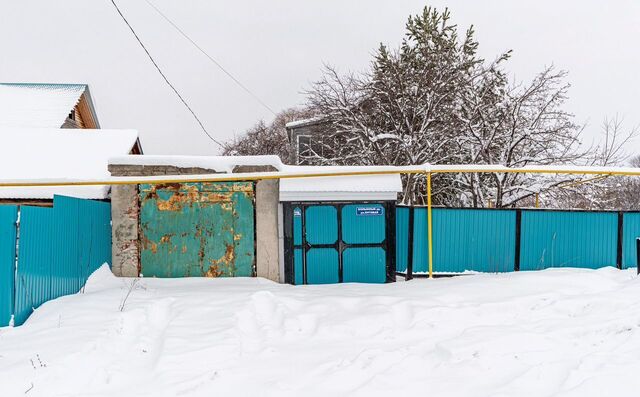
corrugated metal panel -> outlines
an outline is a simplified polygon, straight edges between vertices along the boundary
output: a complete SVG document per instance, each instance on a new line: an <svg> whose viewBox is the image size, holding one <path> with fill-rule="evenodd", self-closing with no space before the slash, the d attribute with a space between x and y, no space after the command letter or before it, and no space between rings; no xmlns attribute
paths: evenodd
<svg viewBox="0 0 640 397"><path fill-rule="evenodd" d="M80 270L81 262L79 253L81 245L80 239L85 236L86 230L80 230L79 202L83 200L70 198L62 196L54 196L54 219L53 232L50 237L53 241L54 253L51 258L52 269L51 270L51 290L52 296L61 296L75 293L79 290L83 280Z"/></svg>
<svg viewBox="0 0 640 397"><path fill-rule="evenodd" d="M142 250L141 255L142 272L145 276L164 277L205 276L209 277L230 276L243 276L248 277L252 275L255 255L254 244L254 225L253 184L246 182L218 182L214 183L182 183L155 185L140 185L141 208L140 213Z"/></svg>
<svg viewBox="0 0 640 397"><path fill-rule="evenodd" d="M16 279L15 324L21 325L35 308L50 299L79 292L91 273L104 263L111 263L111 246L110 203L59 196L55 196L53 208L31 207L21 206L20 237Z"/></svg>
<svg viewBox="0 0 640 397"><path fill-rule="evenodd" d="M295 207L293 210L293 244L297 246L302 244L302 209L299 207Z"/></svg>
<svg viewBox="0 0 640 397"><path fill-rule="evenodd" d="M432 209L433 215L433 272L461 272L468 270L486 272L505 272L514 270L516 213L511 210L438 209ZM428 272L427 213L426 208L416 208L414 223L414 272Z"/></svg>
<svg viewBox="0 0 640 397"><path fill-rule="evenodd" d="M307 243L316 245L337 243L338 235L337 208L331 206L314 206L305 208L305 237ZM338 251L334 248L311 248L306 253L307 284L322 284L337 283L339 280L339 258Z"/></svg>
<svg viewBox="0 0 640 397"><path fill-rule="evenodd" d="M303 250L300 248L295 248L294 251L294 285L301 285L304 283L303 276Z"/></svg>
<svg viewBox="0 0 640 397"><path fill-rule="evenodd" d="M307 251L307 284L324 284L339 283L339 270L338 251L333 248L312 248Z"/></svg>
<svg viewBox="0 0 640 397"><path fill-rule="evenodd" d="M13 312L15 269L16 241L16 223L18 210L17 206L7 205L1 205L0 208L0 327L5 326L9 324Z"/></svg>
<svg viewBox="0 0 640 397"><path fill-rule="evenodd" d="M54 210L50 208L22 206L20 216L20 233L18 263L16 275L15 313L15 325L21 325L31 313L36 308L51 298L51 261L53 250L52 234L54 225Z"/></svg>
<svg viewBox="0 0 640 397"><path fill-rule="evenodd" d="M623 244L622 267L625 268L636 267L637 265L636 239L640 237L640 213L623 213Z"/></svg>
<svg viewBox="0 0 640 397"><path fill-rule="evenodd" d="M81 289L90 275L104 263L111 264L111 224L110 204L105 202L86 200L62 196L54 196L54 223L52 236L53 248L51 275L51 296L56 297L76 293Z"/></svg>
<svg viewBox="0 0 640 397"><path fill-rule="evenodd" d="M89 226L86 230L90 230L92 234L84 233L85 247L89 247L89 253L84 257L90 259L83 263L83 285L87 278L96 270L101 266L106 263L110 265L112 252L111 247L111 207L110 203L90 200L80 200L79 209L79 217L85 220L90 219Z"/></svg>
<svg viewBox="0 0 640 397"><path fill-rule="evenodd" d="M468 270L486 272L505 272L514 270L516 215L515 211L511 210L437 209L433 211L434 255L434 271L445 272L461 272Z"/></svg>
<svg viewBox="0 0 640 397"><path fill-rule="evenodd" d="M611 213L548 211L537 211L531 210L522 212L520 270L538 270L553 267L569 267L596 268L608 266L616 266L617 246L617 213Z"/></svg>
<svg viewBox="0 0 640 397"><path fill-rule="evenodd" d="M373 244L382 243L386 238L384 205L378 204L353 204L343 206L341 211L342 219L342 239L345 244Z"/></svg>
<svg viewBox="0 0 640 397"><path fill-rule="evenodd" d="M409 226L409 219L410 211L408 207L396 207L396 270L399 272L404 272L407 270L408 262Z"/></svg>
<svg viewBox="0 0 640 397"><path fill-rule="evenodd" d="M236 192L232 194L233 212L233 224L234 260L234 275L249 277L254 274L255 252L255 218L254 211L253 192L249 195L244 192Z"/></svg>
<svg viewBox="0 0 640 397"><path fill-rule="evenodd" d="M338 238L338 230L337 211L334 206L314 206L306 208L305 217L306 241L310 244L316 245L325 244L334 244Z"/></svg>
<svg viewBox="0 0 640 397"><path fill-rule="evenodd" d="M380 247L365 247L361 248L348 248L343 251L343 282L378 283L385 283L386 279L386 257L384 249Z"/></svg>
<svg viewBox="0 0 640 397"><path fill-rule="evenodd" d="M428 272L428 244L427 221L427 208L414 208L414 226L413 230L414 236L413 259L413 273ZM439 264L436 270L436 271L440 271ZM434 258L434 264L435 262L435 256Z"/></svg>

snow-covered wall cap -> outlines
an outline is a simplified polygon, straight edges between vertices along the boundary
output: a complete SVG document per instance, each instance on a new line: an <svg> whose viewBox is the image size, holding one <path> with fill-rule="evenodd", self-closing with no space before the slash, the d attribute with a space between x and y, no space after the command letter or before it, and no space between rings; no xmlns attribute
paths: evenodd
<svg viewBox="0 0 640 397"><path fill-rule="evenodd" d="M34 180L41 179L62 180L71 178L76 179L104 179L110 176L108 169L108 159L113 156L126 154L130 152L139 136L136 130L45 129L30 129L0 128L0 179L13 180ZM96 186L0 187L0 198L9 199L52 199L54 194L84 198L103 199L108 196L109 187L102 185Z"/></svg>
<svg viewBox="0 0 640 397"><path fill-rule="evenodd" d="M184 156L162 155L131 155L113 157L109 159L109 164L118 165L134 165L157 166L173 166L181 168L190 168L194 167L213 170L220 173L231 173L236 166L272 166L280 172L284 166L279 157L274 155L256 156Z"/></svg>
<svg viewBox="0 0 640 397"><path fill-rule="evenodd" d="M77 104L87 88L86 84L32 84L0 83L0 128L14 127L21 128L61 128L69 114Z"/></svg>

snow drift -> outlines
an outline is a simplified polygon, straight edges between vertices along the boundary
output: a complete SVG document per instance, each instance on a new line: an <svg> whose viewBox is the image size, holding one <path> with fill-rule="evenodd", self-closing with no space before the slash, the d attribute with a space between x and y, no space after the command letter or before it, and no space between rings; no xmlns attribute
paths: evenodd
<svg viewBox="0 0 640 397"><path fill-rule="evenodd" d="M105 266L92 275L85 292L43 304L21 328L0 328L0 382L3 396L93 396L258 396L342 395L519 396L636 396L640 380L634 373L640 369L640 284L633 271L560 269L495 275L470 275L451 279L419 280L382 285L287 286L260 279L142 279L132 285L132 280L114 278Z"/></svg>

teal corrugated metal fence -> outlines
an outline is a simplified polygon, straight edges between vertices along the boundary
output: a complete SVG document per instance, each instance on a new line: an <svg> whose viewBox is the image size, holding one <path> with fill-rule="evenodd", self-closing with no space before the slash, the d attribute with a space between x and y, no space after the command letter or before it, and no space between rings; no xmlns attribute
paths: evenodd
<svg viewBox="0 0 640 397"><path fill-rule="evenodd" d="M408 207L404 207L398 206L396 209L396 270L399 272L403 272L407 271L409 247L409 221L410 211Z"/></svg>
<svg viewBox="0 0 640 397"><path fill-rule="evenodd" d="M53 227L54 223L53 216L53 208L21 206L20 211L20 230L18 250L18 260L16 276L16 284L14 317L15 325L20 325L26 320L33 310L51 298L51 284L53 249Z"/></svg>
<svg viewBox="0 0 640 397"><path fill-rule="evenodd" d="M568 267L597 268L607 266L616 266L617 246L617 226L618 214L610 212L529 211L522 211L520 270L536 270L554 267Z"/></svg>
<svg viewBox="0 0 640 397"><path fill-rule="evenodd" d="M637 267L636 239L640 238L640 213L623 213L623 237L622 268Z"/></svg>
<svg viewBox="0 0 640 397"><path fill-rule="evenodd" d="M461 209L433 208L433 270L437 273L458 273L466 270L486 272L502 272L518 270L536 270L554 267L598 268L608 266L627 268L636 266L636 238L640 237L640 213L634 212L620 213L616 212L532 210ZM414 226L411 234L409 228L411 210L406 207L398 207L396 219L396 256L398 272L405 272L411 261L414 273L424 273L428 271L427 211L424 207L413 208ZM409 241L413 241L413 256L409 258ZM623 239L619 245L619 235Z"/></svg>
<svg viewBox="0 0 640 397"><path fill-rule="evenodd" d="M14 280L12 275L9 282L15 282L15 293L11 295L14 303L9 306L14 316L14 325L22 325L35 308L48 300L78 292L82 287L91 273L104 263L111 263L111 220L110 203L59 196L55 196L53 208L20 206L20 214L17 268ZM16 239L11 243L3 232L0 247L12 244L14 258L16 250ZM7 211L5 206L0 206L0 232L4 226L2 214ZM0 249L0 268L3 268L2 257L2 249ZM13 225L15 231L15 217Z"/></svg>
<svg viewBox="0 0 640 397"><path fill-rule="evenodd" d="M433 261L438 264L436 271L449 273L469 270L485 272L503 272L513 270L515 250L515 211L503 210L452 209L436 208L433 211ZM414 225L413 272L428 272L427 212L425 208L414 208ZM408 218L403 221L408 223Z"/></svg>
<svg viewBox="0 0 640 397"><path fill-rule="evenodd" d="M54 200L54 252L52 266L52 296L61 296L76 293L84 284L89 275L104 263L111 263L111 225L110 204L105 202L79 199L61 196L56 196Z"/></svg>
<svg viewBox="0 0 640 397"><path fill-rule="evenodd" d="M0 207L0 327L8 325L10 322L13 309L13 305L15 285L15 269L16 247L16 225L18 210L17 206L9 205L4 205Z"/></svg>
<svg viewBox="0 0 640 397"><path fill-rule="evenodd" d="M486 272L504 272L513 270L513 261L516 246L515 242L516 216L515 211L498 210L488 211L469 209L462 210L446 209L438 209L433 212L434 260L440 264L439 271L446 272L461 272L467 270ZM428 264L426 263L422 266L426 269Z"/></svg>

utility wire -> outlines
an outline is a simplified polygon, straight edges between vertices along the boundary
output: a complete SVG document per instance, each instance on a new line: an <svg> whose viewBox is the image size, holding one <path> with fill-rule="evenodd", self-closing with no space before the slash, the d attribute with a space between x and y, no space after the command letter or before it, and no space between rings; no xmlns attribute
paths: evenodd
<svg viewBox="0 0 640 397"><path fill-rule="evenodd" d="M241 88L253 98L261 105L275 116L276 116L276 112L271 108L247 87L243 84L227 70L217 61L212 57L192 39L178 26L171 20L158 8L148 0L144 1L150 6L172 26L186 39L197 49L204 55L232 80Z"/></svg>
<svg viewBox="0 0 640 397"><path fill-rule="evenodd" d="M128 27L156 69L163 78L166 83L173 91L193 116L201 128L203 132L207 135L209 139L223 148L225 147L221 142L215 139L208 131L194 111L185 100L163 72L141 40L116 3L115 0L111 0L111 2L120 16Z"/></svg>

